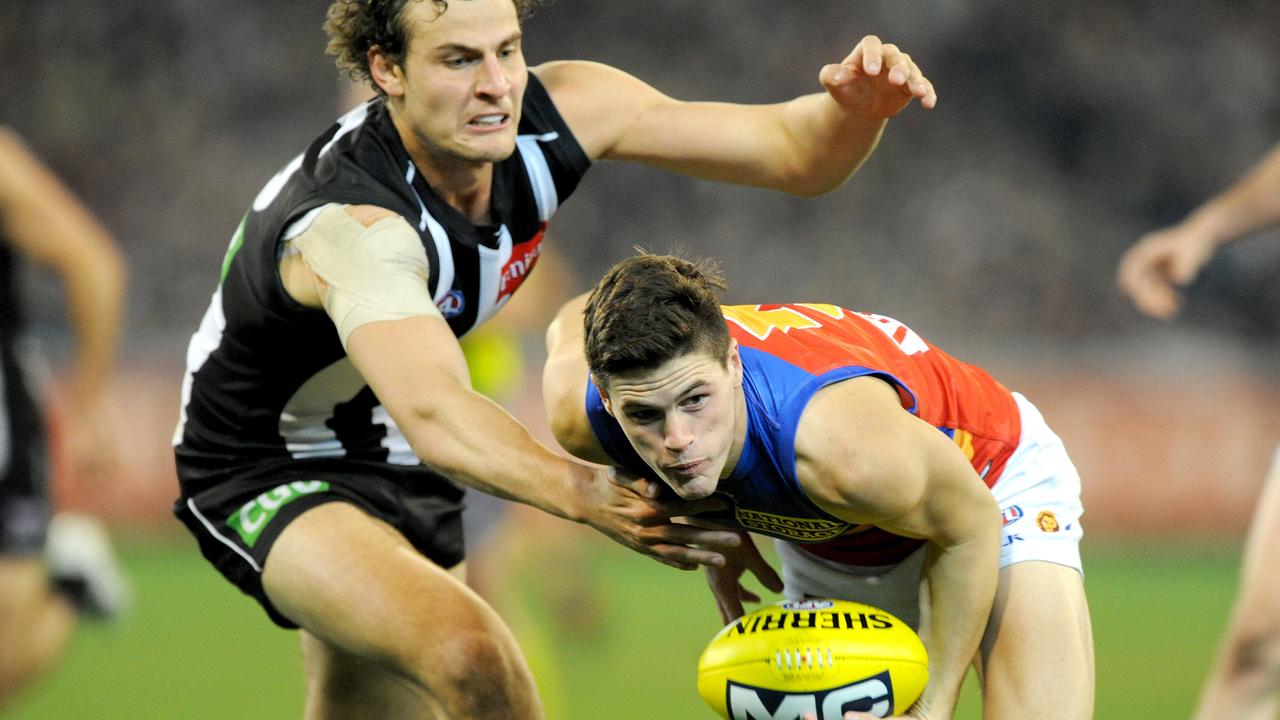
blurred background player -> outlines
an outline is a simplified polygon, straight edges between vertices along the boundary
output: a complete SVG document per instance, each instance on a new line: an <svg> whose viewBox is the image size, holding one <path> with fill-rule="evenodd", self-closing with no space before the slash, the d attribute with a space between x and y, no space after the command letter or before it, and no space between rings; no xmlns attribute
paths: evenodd
<svg viewBox="0 0 1280 720"><path fill-rule="evenodd" d="M714 271L674 257L642 255L616 264L586 297L567 303L548 332L549 358L543 384L552 426L561 445L580 458L655 474L683 499L727 498L732 510L695 518L775 537L788 598L835 597L883 607L918 629L929 652L929 683L909 715L920 718L951 718L968 666L979 669L986 718L1087 718L1092 716L1094 677L1090 620L1081 574L1080 480L1060 441L1031 403L976 367L955 360L894 319L826 304L720 306L723 283ZM723 567L707 567L708 579L725 623L743 615L743 572L750 569L770 590L782 589L746 536Z"/></svg>
<svg viewBox="0 0 1280 720"><path fill-rule="evenodd" d="M1236 602L1218 656L1205 685L1196 717L1202 720L1225 718L1256 720L1273 720L1280 715L1280 573L1276 572L1275 553L1280 546L1280 452L1279 448L1257 505L1245 547L1241 581ZM1220 247L1280 224L1280 146L1276 146L1254 169L1229 188L1202 204L1179 224L1144 235L1123 257L1119 267L1119 284L1143 312L1161 319L1172 319L1183 305L1179 289L1191 284Z"/></svg>
<svg viewBox="0 0 1280 720"><path fill-rule="evenodd" d="M110 618L122 609L128 595L100 522L85 515L53 512L47 421L38 398L50 389L36 386L28 350L22 343L23 305L18 260L25 258L50 267L62 279L75 335L75 354L58 415L61 441L74 477L89 487L115 478L120 464L107 394L121 321L125 274L122 258L105 228L13 132L0 125L0 708L16 693L56 665L64 653L74 628L76 613Z"/></svg>

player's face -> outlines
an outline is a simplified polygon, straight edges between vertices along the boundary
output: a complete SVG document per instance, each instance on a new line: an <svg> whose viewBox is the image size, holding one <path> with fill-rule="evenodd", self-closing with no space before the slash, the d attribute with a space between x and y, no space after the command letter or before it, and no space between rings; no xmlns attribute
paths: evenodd
<svg viewBox="0 0 1280 720"><path fill-rule="evenodd" d="M408 127L419 147L436 160L461 160L467 162L495 162L508 158L514 151L523 95L529 75L521 49L521 30L513 0L455 0L439 15L432 1L412 2L405 21L409 40L399 84L394 88L403 90L401 96L388 92Z"/></svg>
<svg viewBox="0 0 1280 720"><path fill-rule="evenodd" d="M735 345L726 364L704 352L696 352L671 360L654 370L623 374L612 379L605 398L606 406L619 423L634 448L656 474L684 499L698 499L712 495L720 478L729 473L740 452L746 429L741 382L741 365Z"/></svg>

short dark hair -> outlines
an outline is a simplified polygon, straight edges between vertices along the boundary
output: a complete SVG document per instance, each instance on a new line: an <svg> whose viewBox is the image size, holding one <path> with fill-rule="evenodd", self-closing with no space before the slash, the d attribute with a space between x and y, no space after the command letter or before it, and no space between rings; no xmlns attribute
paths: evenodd
<svg viewBox="0 0 1280 720"><path fill-rule="evenodd" d="M336 0L328 7L324 29L329 38L326 53L334 57L339 69L347 73L353 81L368 82L381 94L381 90L372 80L368 64L368 49L377 46L394 64L403 65L409 39L405 21L406 9L411 3L430 2L437 8L437 14L446 12L450 0ZM540 0L512 0L519 17L523 19Z"/></svg>
<svg viewBox="0 0 1280 720"><path fill-rule="evenodd" d="M715 265L709 261L692 262L678 257L643 253L614 265L591 291L584 313L584 334L585 352L589 367L597 382L605 386L613 376L637 370L651 370L670 360L695 351L705 351L722 363L727 362L731 343L719 300L726 286Z"/></svg>

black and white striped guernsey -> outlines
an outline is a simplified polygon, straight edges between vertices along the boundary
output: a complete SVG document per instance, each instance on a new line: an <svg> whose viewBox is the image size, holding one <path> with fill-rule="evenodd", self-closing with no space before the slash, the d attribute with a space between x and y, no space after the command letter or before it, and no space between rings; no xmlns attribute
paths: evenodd
<svg viewBox="0 0 1280 720"><path fill-rule="evenodd" d="M371 204L397 211L418 230L430 263L429 287L437 305L458 337L488 319L519 287L536 262L548 220L591 165L536 77L529 75L515 154L494 166L491 226L477 226L435 194L419 173L403 147L383 101L377 98L345 115L264 186L238 227L222 266L220 283L188 350L181 415L174 441L185 496L195 493L239 467L265 459L345 458L411 465L419 463L401 434L345 355L331 321L323 310L303 307L286 294L278 274L280 250L292 227L304 227L326 203Z"/></svg>

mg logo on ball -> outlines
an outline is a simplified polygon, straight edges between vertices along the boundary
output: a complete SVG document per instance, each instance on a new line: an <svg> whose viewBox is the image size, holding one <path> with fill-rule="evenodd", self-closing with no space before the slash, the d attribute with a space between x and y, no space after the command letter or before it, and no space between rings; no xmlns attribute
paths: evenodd
<svg viewBox="0 0 1280 720"><path fill-rule="evenodd" d="M842 720L843 714L850 711L867 712L879 717L889 717L894 705L890 673L886 672L835 688L807 693L785 693L741 684L730 681L727 688L727 706L733 720L802 720L805 713L812 713L822 720Z"/></svg>

